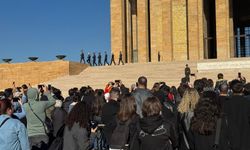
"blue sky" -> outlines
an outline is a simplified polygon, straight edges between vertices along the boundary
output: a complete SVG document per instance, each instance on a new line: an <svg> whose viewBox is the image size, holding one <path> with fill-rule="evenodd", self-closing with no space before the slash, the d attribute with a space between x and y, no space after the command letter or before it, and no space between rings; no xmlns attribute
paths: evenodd
<svg viewBox="0 0 250 150"><path fill-rule="evenodd" d="M55 55L62 54L68 55L67 56L66 60L79 61L80 50L83 48L86 52L102 52L106 51L110 52L110 9L109 0L0 0L0 59L5 58L13 58L13 62L24 62L28 60L27 57L32 56L38 56L40 61L55 60Z"/></svg>

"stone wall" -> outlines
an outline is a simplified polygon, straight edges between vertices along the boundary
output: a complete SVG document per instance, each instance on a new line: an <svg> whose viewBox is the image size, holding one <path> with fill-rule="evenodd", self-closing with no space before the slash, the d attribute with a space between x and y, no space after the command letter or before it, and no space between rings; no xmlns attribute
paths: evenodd
<svg viewBox="0 0 250 150"><path fill-rule="evenodd" d="M52 61L50 62L28 62L24 63L4 64L0 64L0 89L4 89L12 86L13 81L15 81L17 86L19 86L25 83L26 84L36 85L37 84L51 80L64 76L69 75L77 75L89 66L81 64L80 63L65 61Z"/></svg>
<svg viewBox="0 0 250 150"><path fill-rule="evenodd" d="M132 55L132 50L138 50L138 60L139 63L148 62L157 62L158 58L158 53L160 51L161 61L183 61L188 60L195 61L207 59L207 50L206 46L207 30L206 20L204 18L204 7L209 7L203 4L204 0L144 0L110 0L111 6L111 49L114 54L116 59L118 59L119 51L122 51L124 59L126 54L129 59L128 62L132 61L133 57L137 58L137 56ZM215 0L215 6L216 18L212 18L216 20L216 39L217 59L223 60L234 57L234 37L232 8L232 0ZM136 13L132 13L132 8L134 8ZM132 3L137 6L130 7Z"/></svg>

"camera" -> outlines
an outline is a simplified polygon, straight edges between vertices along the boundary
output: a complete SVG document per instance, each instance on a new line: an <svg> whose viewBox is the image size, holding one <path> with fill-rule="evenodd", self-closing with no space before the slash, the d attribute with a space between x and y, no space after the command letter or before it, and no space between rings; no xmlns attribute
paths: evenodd
<svg viewBox="0 0 250 150"><path fill-rule="evenodd" d="M120 83L122 81L120 80L115 80L115 83Z"/></svg>
<svg viewBox="0 0 250 150"><path fill-rule="evenodd" d="M44 86L45 85L38 85L38 89L42 89Z"/></svg>

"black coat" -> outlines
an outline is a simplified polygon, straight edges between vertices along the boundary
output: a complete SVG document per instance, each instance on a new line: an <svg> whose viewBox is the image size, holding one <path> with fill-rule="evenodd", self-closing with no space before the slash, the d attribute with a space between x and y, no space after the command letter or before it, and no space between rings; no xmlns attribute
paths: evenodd
<svg viewBox="0 0 250 150"><path fill-rule="evenodd" d="M140 150L170 150L174 149L172 148L177 146L177 136L175 133L174 128L171 123L164 122L161 116L151 116L153 117L148 117L140 119L140 126L141 130L137 133L139 133L139 144ZM170 142L171 140L171 144Z"/></svg>
<svg viewBox="0 0 250 150"><path fill-rule="evenodd" d="M70 97L67 97L63 103L62 108L67 112L69 112L69 107L72 102L73 102L72 97L73 96L68 96Z"/></svg>
<svg viewBox="0 0 250 150"><path fill-rule="evenodd" d="M194 132L193 133L190 129L189 132L188 137L189 143L189 147L190 145L191 150L212 150L214 149L215 141L215 136L216 132L211 133L213 134L207 135L202 135L198 133ZM219 144L216 150L230 150L228 143L228 142L226 134L221 131L219 139ZM222 128L226 128L225 127L222 122Z"/></svg>
<svg viewBox="0 0 250 150"><path fill-rule="evenodd" d="M215 134L207 135L209 136L202 135L198 133L192 132L190 129L189 131L189 142L191 150L212 150L213 148L214 143L215 139Z"/></svg>
<svg viewBox="0 0 250 150"><path fill-rule="evenodd" d="M56 135L59 129L61 128L65 121L67 114L67 113L63 108L59 108L57 107L51 112L51 116L53 127L53 134L56 138Z"/></svg>
<svg viewBox="0 0 250 150"><path fill-rule="evenodd" d="M224 102L223 109L223 114L224 112L228 121L228 128L224 128L224 130L228 129L229 138L232 148L236 150L249 150L250 146L250 102L246 97L238 95L235 95L230 98Z"/></svg>
<svg viewBox="0 0 250 150"><path fill-rule="evenodd" d="M138 150L139 148L139 143L137 142L140 142L136 139L138 139L138 131L140 130L139 123L140 116L136 114L136 115L133 116L129 125L129 141L128 141L130 148L130 150Z"/></svg>
<svg viewBox="0 0 250 150"><path fill-rule="evenodd" d="M102 109L102 117L101 115L102 121L105 125L104 129L103 131L107 141L109 143L112 133L116 126L116 117L120 107L119 104L119 102L112 100L111 99L108 103L104 104L103 108Z"/></svg>

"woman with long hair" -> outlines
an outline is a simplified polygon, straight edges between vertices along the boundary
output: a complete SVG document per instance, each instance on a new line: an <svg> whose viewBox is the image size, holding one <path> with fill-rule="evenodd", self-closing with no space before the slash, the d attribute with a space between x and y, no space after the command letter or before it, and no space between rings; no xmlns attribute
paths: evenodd
<svg viewBox="0 0 250 150"><path fill-rule="evenodd" d="M197 104L195 109L194 110L194 116L191 121L191 124L189 134L189 138L190 148L193 150L212 150L215 143L215 139L216 127L217 121L219 117L219 111L218 107L215 102L212 98L202 98ZM221 138L220 136L220 141L222 141Z"/></svg>
<svg viewBox="0 0 250 150"><path fill-rule="evenodd" d="M7 99L3 99L1 100L0 101L0 134L0 149L3 150L28 150L30 149L29 144L27 132L25 126L19 120L11 118L12 115L14 110L13 109L11 101Z"/></svg>
<svg viewBox="0 0 250 150"><path fill-rule="evenodd" d="M194 114L194 109L199 100L200 97L199 94L195 88L187 88L184 93L181 101L178 107L179 115L178 114L179 126L179 147L181 150L185 150L189 149L188 138L188 132L190 128L191 117L192 118Z"/></svg>
<svg viewBox="0 0 250 150"><path fill-rule="evenodd" d="M136 105L135 98L130 94L125 94L121 99L120 103L120 107L119 111L117 115L117 125L113 132L112 136L111 137L111 142L110 147L113 148L124 148L125 145L128 144L130 148L128 149L136 149L135 147L136 145L134 144L135 140L134 140L136 136L136 132L139 128L139 115L136 114ZM120 129L125 128L122 128L126 126L128 127L127 133L119 133L121 132ZM121 144L119 143L123 140L124 140L124 143ZM124 137L127 139L123 139ZM114 147L111 146L116 146Z"/></svg>
<svg viewBox="0 0 250 150"><path fill-rule="evenodd" d="M183 97L178 107L178 111L181 113L181 117L185 123L187 131L188 130L189 130L191 118L193 117L193 112L195 107L198 102L200 97L199 94L196 89L192 88L189 88L185 90Z"/></svg>
<svg viewBox="0 0 250 150"><path fill-rule="evenodd" d="M64 134L63 150L88 150L90 146L90 141L94 139L95 135L94 133L96 129L91 129L90 139L89 136L89 128L90 130L89 123L89 111L87 106L85 102L79 102L73 107L68 116L66 120Z"/></svg>
<svg viewBox="0 0 250 150"><path fill-rule="evenodd" d="M138 117L138 115L136 113L136 103L134 97L130 94L129 94L125 95L125 96L121 98L120 105L120 109L117 115L118 120L122 122L125 122L133 118L134 117Z"/></svg>

